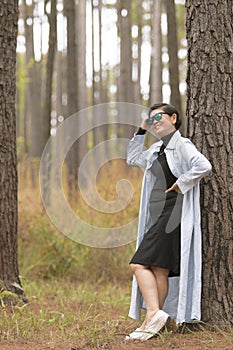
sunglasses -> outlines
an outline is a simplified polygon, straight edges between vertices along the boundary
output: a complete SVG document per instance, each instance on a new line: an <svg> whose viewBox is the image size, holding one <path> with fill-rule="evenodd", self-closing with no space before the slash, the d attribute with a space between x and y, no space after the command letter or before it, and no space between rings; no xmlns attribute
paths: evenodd
<svg viewBox="0 0 233 350"><path fill-rule="evenodd" d="M162 115L164 114L168 114L164 112L160 112L158 113L157 113L153 116L148 118L147 120L147 124L150 125L152 125L154 121L160 121L162 119Z"/></svg>

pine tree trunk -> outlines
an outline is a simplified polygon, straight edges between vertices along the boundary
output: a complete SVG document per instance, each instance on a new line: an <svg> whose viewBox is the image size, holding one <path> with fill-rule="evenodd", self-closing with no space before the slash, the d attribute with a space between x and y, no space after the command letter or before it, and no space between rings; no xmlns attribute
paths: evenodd
<svg viewBox="0 0 233 350"><path fill-rule="evenodd" d="M93 69L93 81L94 93L93 104L99 104L107 102L105 99L106 95L105 92L106 88L105 87L105 83L103 79L102 56L102 9L103 7L102 0L98 0L98 7L93 7L93 11L98 11L98 31L96 31L97 25L93 25L93 40L95 37L95 35L98 36L99 46L98 58L99 64L99 71L97 72ZM93 146L97 145L101 142L107 140L108 130L108 124L102 125L94 128L93 133ZM103 163L106 158L106 154L97 149L97 155L98 155L95 159L97 167L99 162ZM94 59L93 61L93 67L94 69ZM95 118L95 115L92 117ZM93 18L94 20L94 15ZM95 56L96 58L96 53ZM96 81L97 78L97 83Z"/></svg>
<svg viewBox="0 0 233 350"><path fill-rule="evenodd" d="M100 38L101 37L100 22L98 24L98 31L96 30L97 28L96 17L95 15L98 10L98 20L102 19L101 18L100 11L100 4L98 0L98 8L94 5L95 1L93 0L92 3L92 43L93 47L92 52L92 65L93 71L92 75L93 79L92 80L92 101L93 105L99 104L102 102L101 99L101 88L102 90L101 82L102 78L101 55L101 40L99 40L99 56L98 58L100 66L99 67L99 71L97 71L97 68L95 62L96 62L97 54L95 46L95 44L97 36ZM99 144L103 140L102 133L102 129L100 125L99 127L95 127L93 130L93 144L94 146ZM94 159L98 162L98 158ZM92 118L95 118L95 115L93 115Z"/></svg>
<svg viewBox="0 0 233 350"><path fill-rule="evenodd" d="M26 98L25 115L26 123L29 135L29 150L30 158L40 157L42 152L41 129L41 117L42 113L41 102L41 63L35 62L34 52L33 29L33 23L29 25L27 21L28 19L32 19L33 17L34 4L28 5L27 4L26 0L23 1L24 19L25 32L26 48L26 55L25 55L27 74L28 81L26 87Z"/></svg>
<svg viewBox="0 0 233 350"><path fill-rule="evenodd" d="M182 134L185 135L186 133L186 121L184 117L183 117L181 101L181 97L179 89L179 72L178 49L177 39L176 18L176 9L174 0L166 0L165 4L166 6L167 20L168 28L167 41L168 45L169 63L169 77L171 93L170 99L170 103L176 107L180 114L180 118L182 121Z"/></svg>
<svg viewBox="0 0 233 350"><path fill-rule="evenodd" d="M77 72L77 78L78 100L78 109L81 110L87 108L87 102L86 71L86 55L84 54L86 51L86 0L82 0L84 1L79 1L76 5L76 30L79 35L77 35L77 63L78 67ZM83 134L78 141L78 165L80 165L81 161L88 151L88 143L87 134ZM82 114L83 119L79 118L79 129L83 124L84 130L86 127L87 121L84 114Z"/></svg>
<svg viewBox="0 0 233 350"><path fill-rule="evenodd" d="M141 85L140 86L141 70L141 57L142 37L142 23L143 13L142 4L141 0L137 0L136 5L137 3L137 24L138 28L137 47L137 57L136 61L137 73L137 81L135 81L135 95L134 100L136 104L142 104Z"/></svg>
<svg viewBox="0 0 233 350"><path fill-rule="evenodd" d="M120 73L118 78L117 91L117 102L123 102L134 103L134 88L132 80L132 52L131 29L131 8L132 0L120 0L118 8L118 33L120 40ZM133 133L135 128L128 125L123 125L122 128L119 124L118 131L118 136L126 138L130 137ZM134 117L132 115L132 126Z"/></svg>
<svg viewBox="0 0 233 350"><path fill-rule="evenodd" d="M134 94L133 95L132 72L132 54L131 31L131 21L130 17L131 9L131 0L120 0L119 4L118 17L118 31L120 38L120 84L118 94L118 101L123 102L133 102L133 98Z"/></svg>
<svg viewBox="0 0 233 350"><path fill-rule="evenodd" d="M51 121L52 99L52 90L53 72L55 59L55 55L57 39L57 12L56 8L57 0L53 0L51 3L51 12L48 16L49 22L49 47L47 57L46 71L45 94L44 108L42 124L41 123L42 131L42 152L50 136Z"/></svg>
<svg viewBox="0 0 233 350"><path fill-rule="evenodd" d="M162 1L158 0L153 2L152 29L152 54L151 61L150 84L150 105L163 101L162 92L162 45L161 22L161 9Z"/></svg>
<svg viewBox="0 0 233 350"><path fill-rule="evenodd" d="M21 295L23 293L19 277L17 254L17 169L16 146L16 121L15 110L16 78L15 74L16 66L16 45L18 17L18 0L3 0L0 4L0 38L1 42L0 49L0 278L4 283L7 289Z"/></svg>
<svg viewBox="0 0 233 350"><path fill-rule="evenodd" d="M38 174L38 167L35 167L35 159L40 157L43 151L41 127L42 106L41 101L41 90L42 80L41 78L42 66L41 62L36 62L34 54L33 25L29 20L33 20L34 2L30 5L27 4L26 0L23 0L22 9L24 21L26 46L25 63L24 69L26 69L27 80L25 92L24 122L26 131L24 135L28 135L28 140L25 139L26 148L28 151L30 162L30 168L25 166L25 172L30 170L31 183L32 187L35 187ZM36 164L38 164L37 159Z"/></svg>
<svg viewBox="0 0 233 350"><path fill-rule="evenodd" d="M79 35L77 35L77 56L78 60L77 64L78 66L77 73L78 95L78 108L79 110L87 108L87 98L86 75L86 55L84 54L86 51L86 0L79 1L76 5L76 30Z"/></svg>
<svg viewBox="0 0 233 350"><path fill-rule="evenodd" d="M188 134L200 150L205 154L212 164L213 168L211 176L202 185L201 205L202 209L203 244L203 285L202 308L203 320L221 326L228 326L233 323L232 292L233 288L232 284L233 280L232 246L233 220L232 216L233 208L233 173L232 169L233 159L232 151L233 145L233 111L232 76L232 53L233 33L232 26L233 10L232 3L226 0L206 0L202 1L196 0L186 0L186 7L187 16L186 23L188 46L187 100Z"/></svg>
<svg viewBox="0 0 233 350"><path fill-rule="evenodd" d="M77 54L76 31L75 32L76 24L76 9L74 0L69 0L64 2L64 12L66 16L67 20L67 89L68 105L67 111L68 113L67 117L69 117L78 111L78 101L77 68ZM78 155L79 151L78 142L75 142L70 149L67 158L68 171L68 175L69 195L71 196L73 191L73 187L77 188L76 187L77 183L77 165ZM78 127L78 119L77 121L77 129ZM65 137L69 137L67 134Z"/></svg>

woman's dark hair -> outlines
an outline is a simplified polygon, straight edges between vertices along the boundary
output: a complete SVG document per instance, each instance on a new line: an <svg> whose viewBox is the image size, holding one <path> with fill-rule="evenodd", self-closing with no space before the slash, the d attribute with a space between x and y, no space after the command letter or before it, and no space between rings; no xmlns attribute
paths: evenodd
<svg viewBox="0 0 233 350"><path fill-rule="evenodd" d="M180 127L181 125L181 120L179 118L179 113L175 107L170 104L164 103L158 103L151 106L149 111L148 116L150 116L151 112L156 109L161 109L167 114L170 116L172 116L174 113L177 116L175 126L175 127L177 131Z"/></svg>

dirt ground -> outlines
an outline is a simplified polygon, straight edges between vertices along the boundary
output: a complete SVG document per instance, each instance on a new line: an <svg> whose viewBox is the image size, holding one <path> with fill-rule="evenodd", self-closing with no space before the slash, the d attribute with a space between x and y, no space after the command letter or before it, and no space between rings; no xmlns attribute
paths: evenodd
<svg viewBox="0 0 233 350"><path fill-rule="evenodd" d="M199 339L187 339L187 337L182 337L182 340L177 339L173 338L168 344L162 345L153 340L141 343L136 342L129 344L122 341L117 341L113 344L109 343L100 347L93 348L85 345L85 344L76 345L75 342L72 344L66 343L57 343L29 342L31 343L20 341L13 342L1 341L0 344L0 349L3 350L91 350L95 349L118 350L123 350L127 349L132 350L145 350L149 349L166 350L174 349L183 350L205 350L209 349L224 350L231 350L233 349L232 345L224 344L224 341L219 343L219 339L216 345L214 341L209 343L200 341Z"/></svg>
<svg viewBox="0 0 233 350"><path fill-rule="evenodd" d="M219 329L208 328L196 325L188 325L177 330L173 320L167 322L166 327L160 334L149 340L144 342L138 341L125 341L125 337L133 330L131 321L126 320L119 323L117 328L113 335L109 336L107 329L102 329L97 332L97 339L102 339L96 341L96 345L89 339L83 335L74 333L71 338L71 330L68 328L59 330L59 328L48 328L44 327L33 339L15 335L15 337L11 335L8 340L4 339L0 340L0 350L99 350L163 350L233 350L233 331L223 331ZM119 317L117 310L112 310L112 318ZM1 336L1 328L0 333Z"/></svg>
<svg viewBox="0 0 233 350"><path fill-rule="evenodd" d="M31 342L21 339L15 339L14 341L0 340L0 349L3 350L91 350L95 349L116 350L149 350L153 349L158 350L203 350L233 350L233 342L232 335L228 333L220 334L222 333L203 331L205 332L193 332L190 334L169 334L161 337L157 337L144 342L135 341L131 342L126 342L124 339L126 334L120 332L116 334L113 341L102 343L101 345L94 347L89 344L87 339L86 343L79 341L77 333L77 339L71 342L69 341L49 342L37 339Z"/></svg>
<svg viewBox="0 0 233 350"><path fill-rule="evenodd" d="M37 328L36 324L39 311L43 310L44 318L51 310L56 312L60 311L61 305L55 297L42 297L34 300L32 297L23 317L16 318L17 315L10 306L0 309L0 320L5 321L1 323L0 332L0 350L105 350L183 350L233 350L233 330L224 331L212 326L205 324L186 325L181 328L177 329L174 320L169 319L166 325L160 334L149 340L144 342L138 341L125 341L125 337L134 330L135 325L135 321L122 316L124 310L111 306L104 308L100 306L95 310L82 322L81 316L75 318L75 322L62 324L58 322L51 325L48 323L43 323L43 327ZM81 307L81 303L72 301L66 303L67 320L71 309L72 314L78 315ZM30 327L34 327L35 331L30 333L30 328L25 328L25 323L30 317L34 317L33 322L29 323ZM14 316L17 320L19 325L24 327L12 328L10 321ZM75 289L75 284L68 287ZM7 314L7 319L4 318L4 314ZM96 314L101 317L95 318ZM79 327L76 326L79 321ZM77 332L80 328L80 334ZM100 323L101 327L97 327ZM23 334L28 331L25 336Z"/></svg>

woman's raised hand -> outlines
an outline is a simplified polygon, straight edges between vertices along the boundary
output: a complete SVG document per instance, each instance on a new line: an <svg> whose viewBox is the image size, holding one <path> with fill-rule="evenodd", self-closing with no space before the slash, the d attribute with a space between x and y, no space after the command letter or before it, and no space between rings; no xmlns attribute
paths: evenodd
<svg viewBox="0 0 233 350"><path fill-rule="evenodd" d="M145 130L149 130L150 129L150 125L147 123L148 119L148 117L145 117L142 121L142 122L140 126L141 128Z"/></svg>

